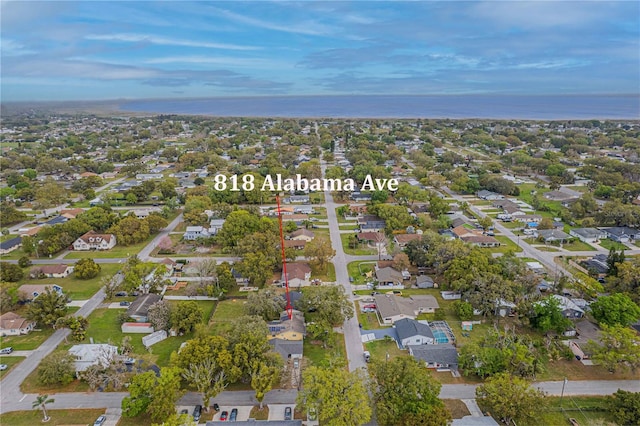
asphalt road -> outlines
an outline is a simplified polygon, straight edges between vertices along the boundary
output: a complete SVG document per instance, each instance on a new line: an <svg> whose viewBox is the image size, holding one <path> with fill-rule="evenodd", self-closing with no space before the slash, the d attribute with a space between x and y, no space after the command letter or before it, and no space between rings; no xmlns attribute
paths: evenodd
<svg viewBox="0 0 640 426"><path fill-rule="evenodd" d="M348 262L352 261L353 256L346 257L343 249L340 236L340 231L335 209L337 206L334 202L331 193L325 190L325 203L328 219L331 243L336 253L333 259L336 275L336 283L343 286L347 295L353 304L354 300L347 267ZM354 314L354 317L346 321L343 325L345 343L349 370L352 371L362 368L366 368L363 352L364 352L363 345L361 341L360 332L357 316ZM323 176L326 168L326 162L321 164ZM365 260L367 257L358 256L358 260ZM354 312L356 308L354 303Z"/></svg>

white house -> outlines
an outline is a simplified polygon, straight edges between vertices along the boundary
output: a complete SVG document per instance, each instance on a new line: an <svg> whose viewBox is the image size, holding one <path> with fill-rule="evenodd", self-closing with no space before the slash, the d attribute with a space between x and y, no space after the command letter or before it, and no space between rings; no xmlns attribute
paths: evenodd
<svg viewBox="0 0 640 426"><path fill-rule="evenodd" d="M75 368L76 372L81 372L93 365L100 365L107 368L117 355L117 347L109 344L79 344L71 347L68 352L75 358Z"/></svg>
<svg viewBox="0 0 640 426"><path fill-rule="evenodd" d="M210 236L210 234L208 230L202 226L187 226L186 231L183 235L183 240L195 240L201 238L206 238Z"/></svg>
<svg viewBox="0 0 640 426"><path fill-rule="evenodd" d="M295 287L297 286L310 285L311 270L310 266L305 263L288 263L287 266L287 274L289 286ZM285 278L283 273L282 279L283 283Z"/></svg>
<svg viewBox="0 0 640 426"><path fill-rule="evenodd" d="M116 245L116 237L112 234L99 234L92 230L79 237L73 244L73 249L77 251L102 250L108 250L112 248Z"/></svg>
<svg viewBox="0 0 640 426"><path fill-rule="evenodd" d="M42 285L34 284L24 284L18 288L18 293L22 295L26 300L33 300L37 298L41 294L45 293L48 288L53 292L60 294L62 294L63 289L61 286L54 284L40 284Z"/></svg>
<svg viewBox="0 0 640 426"><path fill-rule="evenodd" d="M596 243L602 239L607 238L607 233L598 229L594 228L576 228L569 231L569 235L577 238L583 242L588 243Z"/></svg>
<svg viewBox="0 0 640 426"><path fill-rule="evenodd" d="M410 345L434 344L435 340L434 335L429 325L409 318L405 318L397 321L394 324L398 337L403 348L405 348Z"/></svg>
<svg viewBox="0 0 640 426"><path fill-rule="evenodd" d="M24 335L29 333L36 326L36 322L28 320L15 313L11 312L7 312L0 316L0 336L7 336Z"/></svg>
<svg viewBox="0 0 640 426"><path fill-rule="evenodd" d="M212 235L216 235L222 228L225 222L225 219L211 219L210 223L209 234Z"/></svg>

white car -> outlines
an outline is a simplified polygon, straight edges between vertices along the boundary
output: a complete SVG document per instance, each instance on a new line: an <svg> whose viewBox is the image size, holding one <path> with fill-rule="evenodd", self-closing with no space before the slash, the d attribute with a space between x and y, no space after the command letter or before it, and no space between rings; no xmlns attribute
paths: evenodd
<svg viewBox="0 0 640 426"><path fill-rule="evenodd" d="M6 364L0 364L0 371L3 371L7 369L8 367L8 365Z"/></svg>

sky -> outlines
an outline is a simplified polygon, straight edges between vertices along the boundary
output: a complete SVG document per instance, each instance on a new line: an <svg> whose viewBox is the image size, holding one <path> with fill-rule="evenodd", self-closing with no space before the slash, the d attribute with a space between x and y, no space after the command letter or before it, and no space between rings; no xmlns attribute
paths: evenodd
<svg viewBox="0 0 640 426"><path fill-rule="evenodd" d="M0 1L0 101L87 100L294 95L439 94L640 94L640 2L634 0L613 2L582 1L425 1L403 2L363 1L343 2L229 1L184 2L180 1L48 1Z"/></svg>

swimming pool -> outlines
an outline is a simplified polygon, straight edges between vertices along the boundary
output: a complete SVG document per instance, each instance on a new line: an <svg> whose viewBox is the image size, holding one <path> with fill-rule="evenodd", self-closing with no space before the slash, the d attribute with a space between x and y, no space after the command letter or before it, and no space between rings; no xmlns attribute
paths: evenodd
<svg viewBox="0 0 640 426"><path fill-rule="evenodd" d="M449 340L445 332L441 330L433 330L433 333L436 343L447 343L450 341Z"/></svg>

